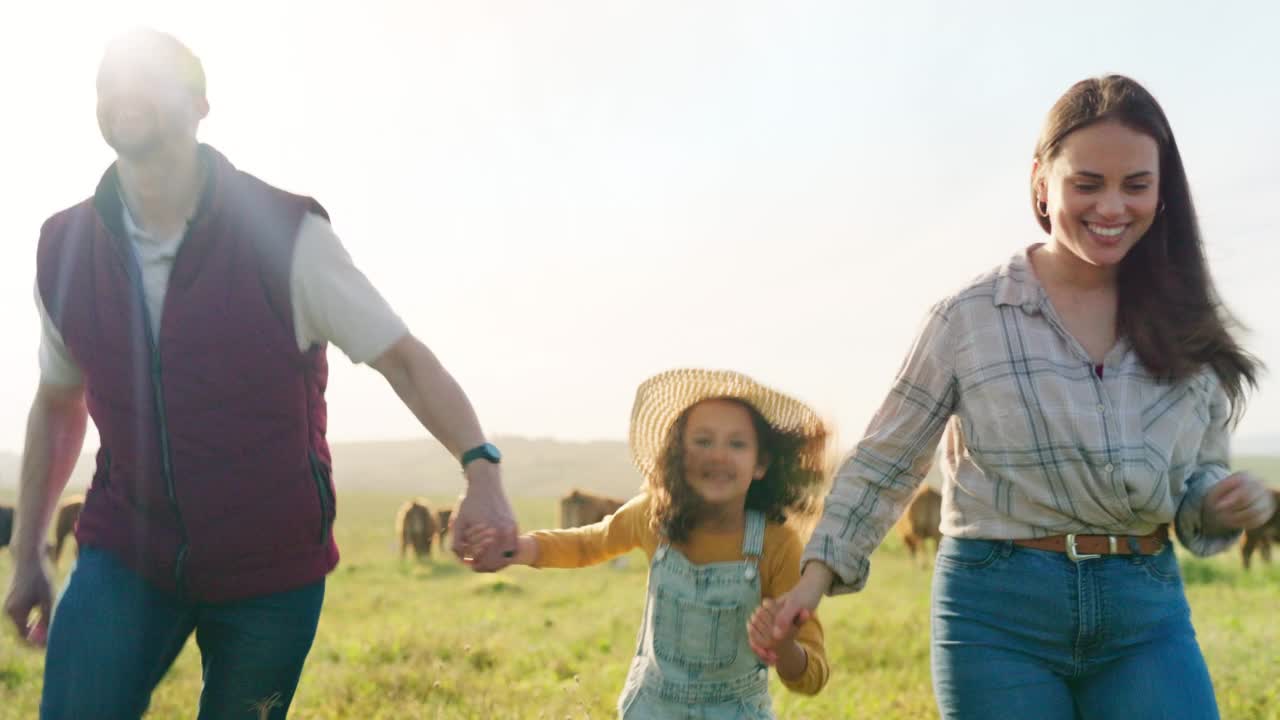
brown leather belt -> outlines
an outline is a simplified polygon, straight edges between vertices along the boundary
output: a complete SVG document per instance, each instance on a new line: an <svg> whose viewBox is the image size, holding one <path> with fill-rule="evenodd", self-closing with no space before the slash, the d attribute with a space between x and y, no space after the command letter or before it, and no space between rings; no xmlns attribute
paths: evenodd
<svg viewBox="0 0 1280 720"><path fill-rule="evenodd" d="M1132 554L1151 555L1159 553L1169 541L1167 525L1160 525L1153 533L1141 536L1070 534L1031 539L1018 539L1013 541L1016 545L1037 549L1063 553L1075 562L1107 555L1128 555Z"/></svg>

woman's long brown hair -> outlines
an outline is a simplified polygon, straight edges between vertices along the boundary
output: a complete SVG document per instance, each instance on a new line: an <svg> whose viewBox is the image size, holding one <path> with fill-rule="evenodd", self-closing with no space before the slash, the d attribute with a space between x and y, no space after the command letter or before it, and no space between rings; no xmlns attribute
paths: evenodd
<svg viewBox="0 0 1280 720"><path fill-rule="evenodd" d="M1184 380L1207 365L1217 374L1230 400L1234 419L1241 417L1248 388L1255 388L1261 364L1241 347L1230 331L1240 325L1221 303L1208 270L1196 215L1184 167L1170 124L1156 99L1136 81L1118 74L1076 82L1052 107L1036 147L1035 158L1043 172L1058 153L1066 137L1080 128L1110 120L1155 139L1159 150L1159 196L1162 207L1150 228L1120 263L1117 278L1118 305L1117 330L1129 340L1141 362L1153 376L1170 381ZM1038 213L1036 184L1043 179L1040 175L1032 180L1032 206L1044 232L1051 232L1050 219Z"/></svg>

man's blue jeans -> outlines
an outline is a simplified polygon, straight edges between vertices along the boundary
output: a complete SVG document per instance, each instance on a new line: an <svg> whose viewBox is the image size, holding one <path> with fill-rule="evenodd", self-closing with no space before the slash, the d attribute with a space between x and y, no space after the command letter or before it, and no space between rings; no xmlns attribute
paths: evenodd
<svg viewBox="0 0 1280 720"><path fill-rule="evenodd" d="M154 589L109 553L93 547L82 548L66 588L57 604L49 634L40 715L46 720L139 718L147 708L152 690L165 674L194 630L202 658L203 687L199 700L199 719L219 718L274 719L285 718L316 631L324 594L324 580L300 589L223 604L187 603Z"/></svg>
<svg viewBox="0 0 1280 720"><path fill-rule="evenodd" d="M1177 563L1171 545L1155 556L1106 556L1074 562L1064 554L1026 548L1010 542L943 538L937 558L932 597L932 663L935 694L943 720L1217 720L1218 712L1208 671L1195 637Z"/></svg>

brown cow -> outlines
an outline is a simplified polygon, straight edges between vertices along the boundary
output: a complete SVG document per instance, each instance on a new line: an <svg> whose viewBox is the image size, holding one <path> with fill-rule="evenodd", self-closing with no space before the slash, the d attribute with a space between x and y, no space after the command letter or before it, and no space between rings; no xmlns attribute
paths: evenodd
<svg viewBox="0 0 1280 720"><path fill-rule="evenodd" d="M415 498L406 501L397 514L396 523L396 533L400 540L400 553L402 561L411 545L418 560L430 559L432 543L437 531L436 518L425 499Z"/></svg>
<svg viewBox="0 0 1280 720"><path fill-rule="evenodd" d="M939 528L941 511L941 496L937 491L925 484L921 484L911 498L904 513L895 525L914 561L918 550L924 550L925 554L921 556L922 564L928 565L928 557L926 543L931 537L934 542L934 554L941 537Z"/></svg>
<svg viewBox="0 0 1280 720"><path fill-rule="evenodd" d="M453 512L452 508L439 509L437 514L438 520L439 545L443 552L444 545L450 526L450 520Z"/></svg>
<svg viewBox="0 0 1280 720"><path fill-rule="evenodd" d="M59 506L56 512L54 525L55 541L51 553L51 560L56 565L60 559L61 553L68 536L72 536L82 510L85 496L77 494L66 498ZM78 558L78 544L75 554Z"/></svg>
<svg viewBox="0 0 1280 720"><path fill-rule="evenodd" d="M1241 546L1241 553L1244 570L1250 570L1251 556L1255 549L1260 550L1263 561L1269 564L1271 559L1270 546L1272 542L1280 543L1280 509L1278 509L1265 524L1254 529L1245 531ZM1276 503L1276 507L1280 508L1280 491L1272 490Z"/></svg>
<svg viewBox="0 0 1280 720"><path fill-rule="evenodd" d="M560 505L561 513L561 528L580 527L598 522L615 511L623 505L625 501L589 493L575 489L561 499Z"/></svg>

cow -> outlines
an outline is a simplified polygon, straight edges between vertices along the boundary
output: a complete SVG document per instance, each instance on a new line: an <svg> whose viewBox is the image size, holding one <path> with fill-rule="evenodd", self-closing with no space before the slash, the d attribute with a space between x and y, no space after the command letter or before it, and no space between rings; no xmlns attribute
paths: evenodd
<svg viewBox="0 0 1280 720"><path fill-rule="evenodd" d="M13 527L14 513L14 508L7 505L0 504L0 548L6 547L10 544Z"/></svg>
<svg viewBox="0 0 1280 720"><path fill-rule="evenodd" d="M425 499L414 498L407 501L401 506L396 519L396 532L400 542L400 556L403 561L408 549L412 547L415 555L419 560L430 559L432 542L437 532L436 517Z"/></svg>
<svg viewBox="0 0 1280 720"><path fill-rule="evenodd" d="M625 501L590 493L575 489L560 500L561 518L561 528L569 528L585 526L598 522L615 511L623 505Z"/></svg>
<svg viewBox="0 0 1280 720"><path fill-rule="evenodd" d="M443 552L445 540L449 530L451 517L453 512L452 508L439 509L437 514L438 522L439 545Z"/></svg>
<svg viewBox="0 0 1280 720"><path fill-rule="evenodd" d="M933 538L935 554L940 540L941 495L927 484L921 484L911 498L905 511L896 524L897 529L914 560L917 556L917 552L922 550L926 553L920 557L923 564L928 565L927 540Z"/></svg>
<svg viewBox="0 0 1280 720"><path fill-rule="evenodd" d="M1254 529L1245 531L1241 544L1241 551L1243 566L1246 571L1250 569L1252 553L1255 549L1259 550L1263 561L1269 564L1271 559L1270 546L1272 542L1280 543L1280 509L1278 509L1265 524ZM1277 509L1280 508L1280 491L1272 489Z"/></svg>
<svg viewBox="0 0 1280 720"><path fill-rule="evenodd" d="M56 566L59 560L65 543L68 537L73 535L79 517L84 503L84 496L77 494L69 497L60 503L56 511L54 524L55 540L50 556L52 561ZM75 554L78 558L78 544Z"/></svg>
<svg viewBox="0 0 1280 720"><path fill-rule="evenodd" d="M83 504L83 496L78 495L70 497L60 505L55 516L55 528L56 544L45 542L45 552L50 561L56 565L61 553L61 549L67 536L73 532ZM0 503L0 549L7 547L11 543L14 523L14 508Z"/></svg>

